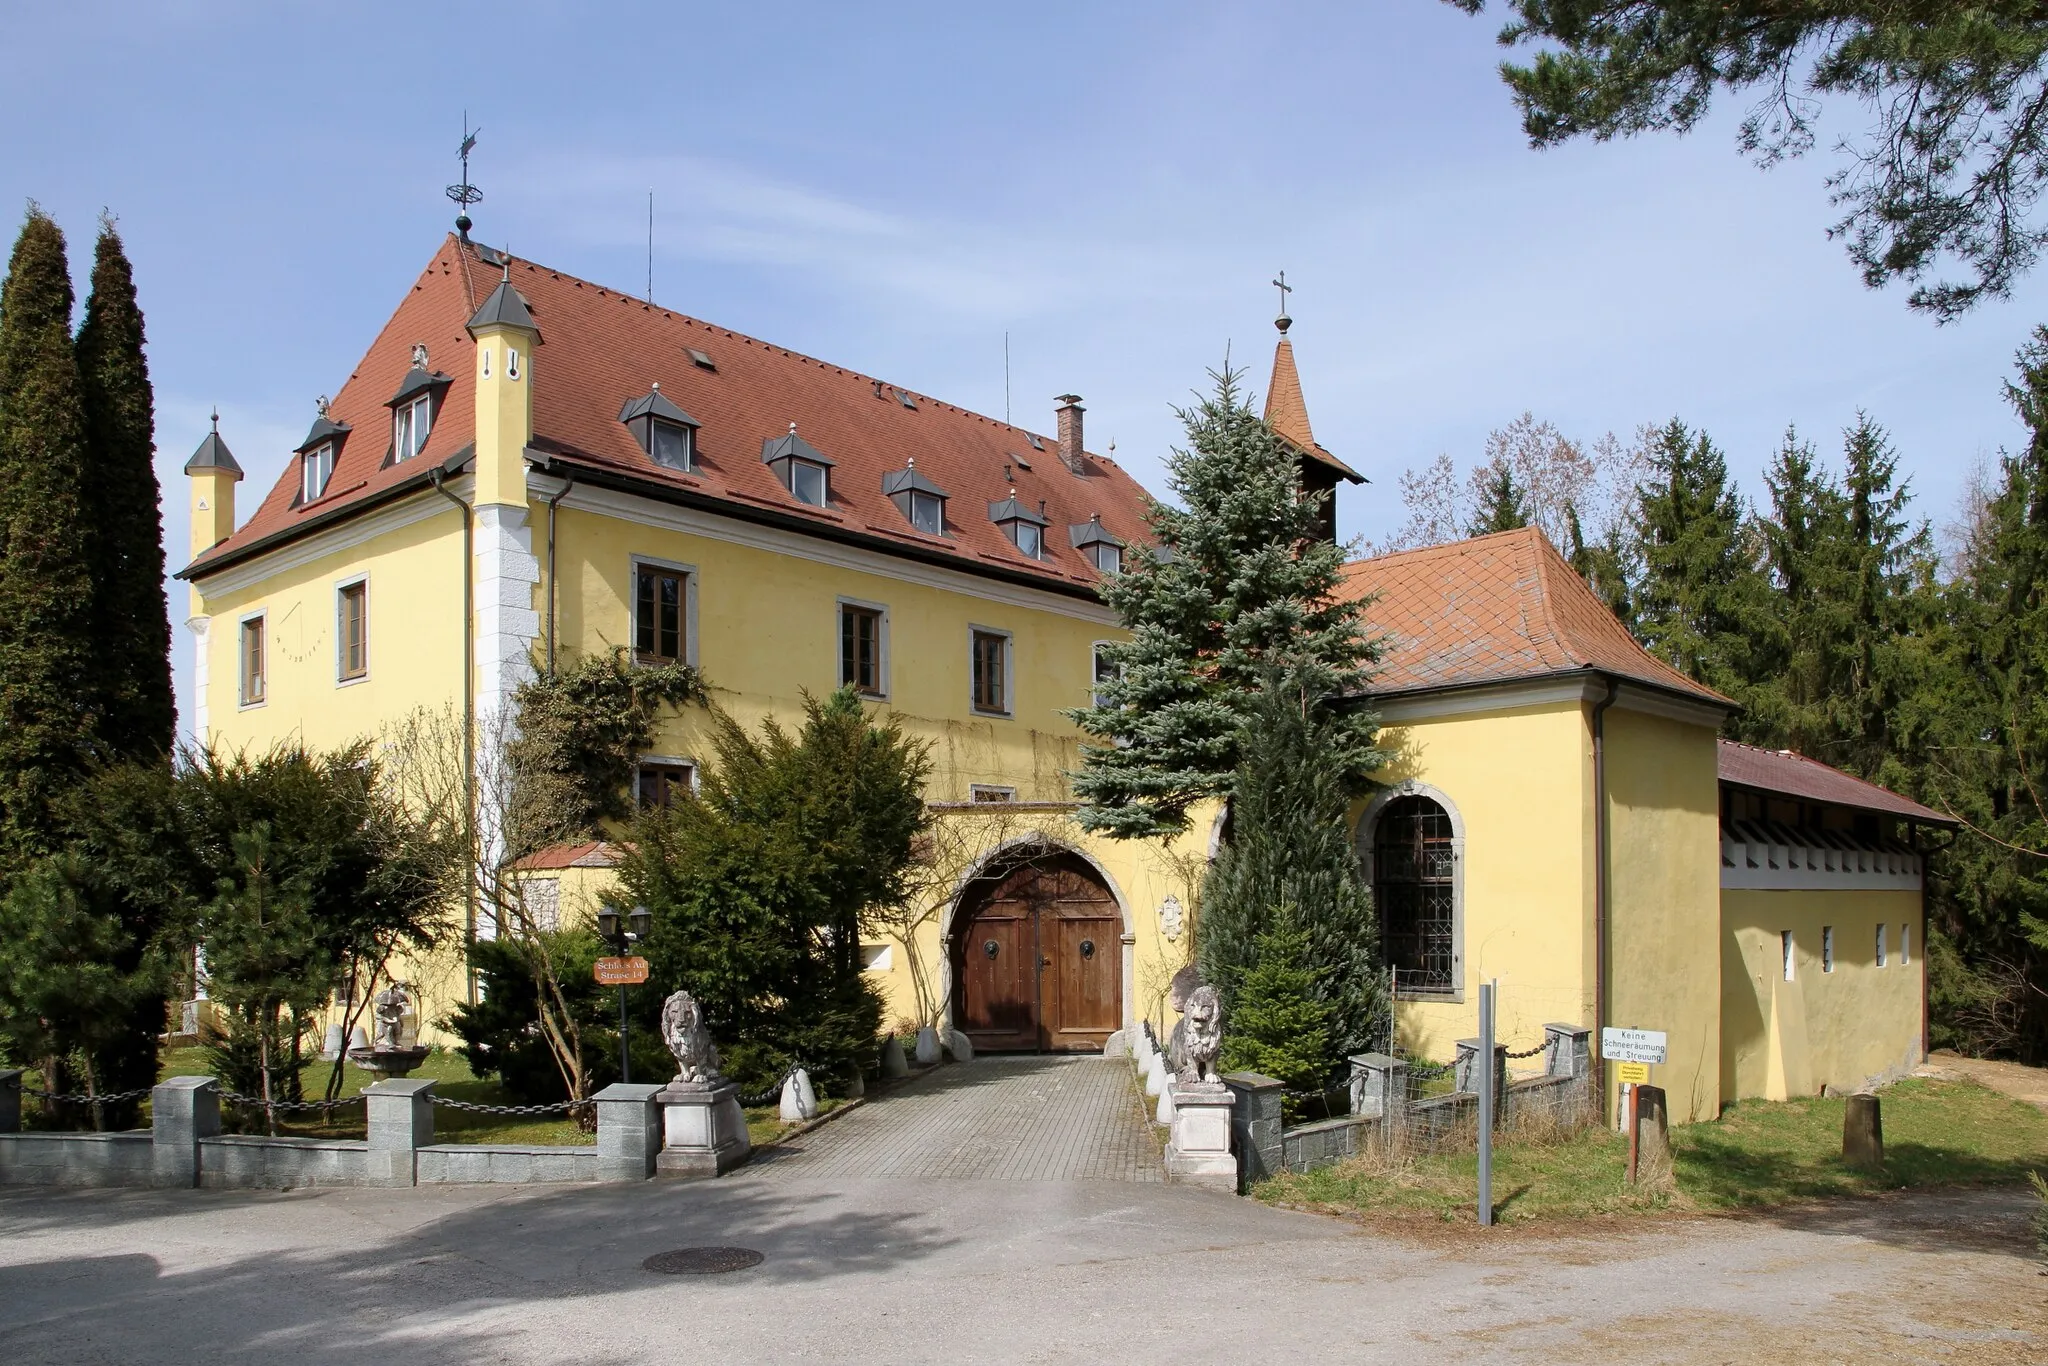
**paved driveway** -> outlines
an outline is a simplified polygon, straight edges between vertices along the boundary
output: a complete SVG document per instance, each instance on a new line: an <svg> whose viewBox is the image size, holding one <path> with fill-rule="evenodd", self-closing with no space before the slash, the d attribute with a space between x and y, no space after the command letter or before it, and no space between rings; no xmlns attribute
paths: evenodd
<svg viewBox="0 0 2048 1366"><path fill-rule="evenodd" d="M1129 1061L1084 1057L981 1057L884 1091L858 1109L760 1157L753 1170L762 1179L880 1177L1033 1181L1098 1180L1163 1181L1162 1149L1146 1117Z"/></svg>

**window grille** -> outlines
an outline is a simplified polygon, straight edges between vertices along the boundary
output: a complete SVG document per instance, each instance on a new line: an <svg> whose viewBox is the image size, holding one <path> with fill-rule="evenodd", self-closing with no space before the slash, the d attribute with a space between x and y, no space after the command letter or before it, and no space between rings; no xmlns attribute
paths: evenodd
<svg viewBox="0 0 2048 1366"><path fill-rule="evenodd" d="M1425 796L1408 796L1389 803L1378 818L1373 841L1373 889L1382 924L1383 946L1387 965L1395 970L1405 993L1456 993L1455 851L1452 822L1442 806Z"/></svg>

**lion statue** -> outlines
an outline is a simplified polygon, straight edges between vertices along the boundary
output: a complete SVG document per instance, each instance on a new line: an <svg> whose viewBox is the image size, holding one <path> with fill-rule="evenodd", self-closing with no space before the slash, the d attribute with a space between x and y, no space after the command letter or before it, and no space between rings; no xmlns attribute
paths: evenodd
<svg viewBox="0 0 2048 1366"><path fill-rule="evenodd" d="M722 1081L718 1053L703 1019L701 1008L691 995L679 990L665 1000L661 1018L662 1038L677 1061L679 1069L672 1085L707 1088L716 1086Z"/></svg>
<svg viewBox="0 0 2048 1366"><path fill-rule="evenodd" d="M1222 1009L1219 994L1213 985L1204 984L1195 987L1188 993L1184 1010L1170 1037L1169 1060L1176 1081L1185 1084L1220 1083L1216 1062L1221 1046Z"/></svg>

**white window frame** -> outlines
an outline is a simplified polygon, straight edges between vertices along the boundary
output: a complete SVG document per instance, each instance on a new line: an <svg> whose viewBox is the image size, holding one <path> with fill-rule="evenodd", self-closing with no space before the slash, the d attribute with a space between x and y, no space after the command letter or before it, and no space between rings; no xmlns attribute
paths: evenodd
<svg viewBox="0 0 2048 1366"><path fill-rule="evenodd" d="M1354 848L1366 887L1374 885L1373 851L1377 822L1387 806L1404 797L1423 797L1435 803L1445 812L1451 824L1453 940L1452 957L1455 988L1450 993L1428 992L1396 993L1396 1000L1460 1004L1466 1000L1466 828L1459 805L1443 790L1413 779L1404 780L1377 794L1365 809L1354 832ZM1221 814L1212 844L1220 844Z"/></svg>
<svg viewBox="0 0 2048 1366"><path fill-rule="evenodd" d="M993 805L1016 803L1018 790L1013 786L975 783L970 785L969 794L970 803Z"/></svg>
<svg viewBox="0 0 2048 1366"><path fill-rule="evenodd" d="M644 567L681 574L684 578L684 663L694 667L699 663L698 608L700 573L696 565L633 553L629 558L629 569L626 598L630 652L637 658L637 615L639 571Z"/></svg>
<svg viewBox="0 0 2048 1366"><path fill-rule="evenodd" d="M1121 548L1107 542L1096 542L1090 548L1092 562L1100 573L1112 574L1121 572L1122 552ZM1113 563L1105 564L1104 559L1113 559Z"/></svg>
<svg viewBox="0 0 2048 1366"><path fill-rule="evenodd" d="M334 646L336 687L348 687L367 682L370 676L370 612L369 574L365 572L334 582L335 608L335 639ZM363 672L351 677L346 674L346 641L344 607L346 590L359 586L363 589Z"/></svg>
<svg viewBox="0 0 2048 1366"><path fill-rule="evenodd" d="M870 941L861 944L862 972L889 974L893 969L893 943Z"/></svg>
<svg viewBox="0 0 2048 1366"><path fill-rule="evenodd" d="M975 715L996 718L1012 718L1016 715L1015 678L1015 639L1013 631L970 623L968 633L968 672L970 712ZM976 659L976 638L982 635L997 637L1003 641L1001 682L1003 710L991 710L982 707L975 695L974 674Z"/></svg>
<svg viewBox="0 0 2048 1366"><path fill-rule="evenodd" d="M1023 554L1036 560L1044 560L1044 529L1035 523L1020 518L1011 520L1008 524L1013 545ZM1028 532L1035 544L1035 548L1027 548L1024 542Z"/></svg>
<svg viewBox="0 0 2048 1366"><path fill-rule="evenodd" d="M1781 930L1782 973L1784 981L1793 983L1796 979L1796 942L1794 933L1791 929Z"/></svg>
<svg viewBox="0 0 2048 1366"><path fill-rule="evenodd" d="M1901 922L1900 928L1899 951L1899 961L1901 966L1908 966L1912 964L1911 947L1911 922Z"/></svg>
<svg viewBox="0 0 2048 1366"><path fill-rule="evenodd" d="M1886 922L1881 921L1876 923L1875 940L1875 967L1882 969L1888 966L1887 940L1888 932L1888 926Z"/></svg>
<svg viewBox="0 0 2048 1366"><path fill-rule="evenodd" d="M1834 926L1825 924L1822 928L1822 947L1821 952L1822 968L1823 974L1832 974L1835 970L1834 937Z"/></svg>
<svg viewBox="0 0 2048 1366"><path fill-rule="evenodd" d="M633 806L636 811L648 809L642 805L641 788L641 778L644 770L650 767L686 767L689 771L689 791L693 796L701 790L701 765L692 757L652 754L643 754L635 757L633 783Z"/></svg>
<svg viewBox="0 0 2048 1366"><path fill-rule="evenodd" d="M944 535L945 517L945 498L912 488L909 492L908 503L909 519L913 529L923 534L938 536ZM921 507L929 507L935 511L935 525L929 528L920 523L918 514Z"/></svg>
<svg viewBox="0 0 2048 1366"><path fill-rule="evenodd" d="M268 698L268 660L270 640L267 618L267 607L243 614L238 619L238 627L235 637L238 710L250 710L266 706ZM248 628L252 623L261 625L262 649L260 675L262 683L262 696L251 700L247 695L247 686L250 676L247 664L247 648Z"/></svg>
<svg viewBox="0 0 2048 1366"><path fill-rule="evenodd" d="M879 615L877 647L877 674L878 690L871 693L856 690L857 695L868 700L887 701L891 695L890 613L886 604L842 596L835 600L833 643L833 672L835 687L848 685L848 680L841 678L843 662L841 647L845 609L851 608L873 612Z"/></svg>
<svg viewBox="0 0 2048 1366"><path fill-rule="evenodd" d="M394 463L404 462L421 454L431 434L434 414L432 393L425 393L394 409Z"/></svg>
<svg viewBox="0 0 2048 1366"><path fill-rule="evenodd" d="M1102 679L1102 651L1107 647L1121 642L1098 640L1091 643L1089 691L1092 705L1099 708L1104 705L1099 689Z"/></svg>
<svg viewBox="0 0 2048 1366"><path fill-rule="evenodd" d="M324 495L332 481L335 462L334 442L328 440L303 453L301 457L301 505L310 504ZM321 472L317 488L313 486L313 480L309 477L316 468Z"/></svg>
<svg viewBox="0 0 2048 1366"><path fill-rule="evenodd" d="M785 461L787 467L786 486L794 499L805 506L828 507L830 500L830 471L827 467L816 462L792 457ZM810 471L815 471L818 476L820 497L815 503L803 497L797 489L799 466Z"/></svg>
<svg viewBox="0 0 2048 1366"><path fill-rule="evenodd" d="M686 424L650 417L648 431L648 458L658 467L685 473L695 473L697 460L693 428ZM660 435L665 432L679 434L683 444L683 463L679 465L670 464L659 457Z"/></svg>

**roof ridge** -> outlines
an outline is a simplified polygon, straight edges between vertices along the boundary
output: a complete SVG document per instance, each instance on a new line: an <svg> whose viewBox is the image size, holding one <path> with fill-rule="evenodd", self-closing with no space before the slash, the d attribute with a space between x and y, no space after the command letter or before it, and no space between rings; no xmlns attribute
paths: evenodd
<svg viewBox="0 0 2048 1366"><path fill-rule="evenodd" d="M1343 568L1347 571L1355 570L1367 565L1380 565L1397 559L1435 554L1462 553L1468 548L1508 538L1542 534L1539 528L1532 526L1459 538L1369 555L1347 563Z"/></svg>

